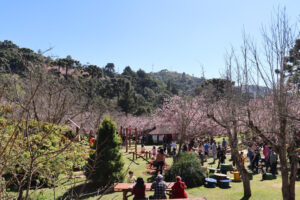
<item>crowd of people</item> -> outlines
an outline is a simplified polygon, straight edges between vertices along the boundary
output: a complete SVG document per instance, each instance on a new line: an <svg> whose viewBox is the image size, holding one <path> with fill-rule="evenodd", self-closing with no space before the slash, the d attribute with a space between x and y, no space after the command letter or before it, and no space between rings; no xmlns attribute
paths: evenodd
<svg viewBox="0 0 300 200"><path fill-rule="evenodd" d="M193 151L194 152L198 152L199 157L201 161L201 163L202 167L207 160L210 155L212 156L213 160L214 161L210 164L215 164L216 160L218 160L218 169L220 165L220 164L225 163L227 147L227 142L224 137L222 143L218 142L217 142L213 139L209 140L209 139L195 141L195 139L191 140L189 144L184 144L182 150L184 152L189 152Z"/></svg>
<svg viewBox="0 0 300 200"><path fill-rule="evenodd" d="M258 173L259 166L260 162L264 165L265 168L262 168L262 173L271 173L274 175L278 174L277 173L277 164L278 156L274 150L266 144L261 145L257 145L253 144L248 146L248 155L250 163L250 167L254 173ZM265 157L261 157L261 149L264 156Z"/></svg>

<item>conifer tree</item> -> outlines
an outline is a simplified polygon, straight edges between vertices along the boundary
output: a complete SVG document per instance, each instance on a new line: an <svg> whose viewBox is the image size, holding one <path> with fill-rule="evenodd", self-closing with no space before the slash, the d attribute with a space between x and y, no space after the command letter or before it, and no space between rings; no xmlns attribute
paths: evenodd
<svg viewBox="0 0 300 200"><path fill-rule="evenodd" d="M122 171L124 164L120 150L121 148L121 138L117 135L116 130L116 126L115 121L114 123L110 117L106 117L101 124L97 132L96 147L96 151L91 155L86 168L86 177L99 186L107 186L113 183L122 179Z"/></svg>

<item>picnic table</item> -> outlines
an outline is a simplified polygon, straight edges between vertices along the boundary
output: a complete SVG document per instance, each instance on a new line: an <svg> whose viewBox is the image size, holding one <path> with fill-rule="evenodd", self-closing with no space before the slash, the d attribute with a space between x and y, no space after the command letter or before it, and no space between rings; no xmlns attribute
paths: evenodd
<svg viewBox="0 0 300 200"><path fill-rule="evenodd" d="M114 187L114 191L117 192L123 192L123 200L126 200L127 198L126 194L129 192L131 192L132 189L135 184L136 183L117 183ZM166 182L167 186L167 187L166 191L170 191L173 189L171 189L175 182ZM146 191L150 191L152 183L145 183L146 189Z"/></svg>

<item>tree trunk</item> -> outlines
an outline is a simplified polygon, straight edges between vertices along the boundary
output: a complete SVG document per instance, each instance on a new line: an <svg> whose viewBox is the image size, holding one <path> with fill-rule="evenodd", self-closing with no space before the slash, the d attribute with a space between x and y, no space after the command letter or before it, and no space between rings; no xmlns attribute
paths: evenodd
<svg viewBox="0 0 300 200"><path fill-rule="evenodd" d="M291 198L289 182L289 173L287 165L288 164L287 162L286 147L285 143L281 144L283 145L280 149L279 156L280 160L280 164L282 179L282 190L283 200L293 200L296 198Z"/></svg>
<svg viewBox="0 0 300 200"><path fill-rule="evenodd" d="M294 200L295 198L295 184L297 177L297 160L294 158L292 158L291 161L290 166L291 164L290 168L291 167L289 183L289 187L290 199Z"/></svg>
<svg viewBox="0 0 300 200"><path fill-rule="evenodd" d="M241 176L241 177L243 184L244 194L243 199L249 199L251 196L251 190L249 176L248 172L245 167L241 160L240 153L239 155L237 141L232 141L231 143L230 141L231 151L233 152L231 152L234 157L237 168Z"/></svg>
<svg viewBox="0 0 300 200"><path fill-rule="evenodd" d="M291 156L290 159L290 175L289 173L288 162L287 158L285 144L284 147L281 147L279 154L281 170L282 178L282 190L283 200L295 200L295 185L297 174L297 161L294 156Z"/></svg>
<svg viewBox="0 0 300 200"><path fill-rule="evenodd" d="M18 191L18 196L17 200L22 200L23 198L23 186L20 186L19 190Z"/></svg>

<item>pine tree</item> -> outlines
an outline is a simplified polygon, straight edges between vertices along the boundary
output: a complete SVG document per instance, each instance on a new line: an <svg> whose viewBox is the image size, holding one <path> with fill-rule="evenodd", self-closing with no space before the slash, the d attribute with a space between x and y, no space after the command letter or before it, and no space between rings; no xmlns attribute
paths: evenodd
<svg viewBox="0 0 300 200"><path fill-rule="evenodd" d="M116 130L116 124L108 117L103 120L100 127L97 132L96 151L91 155L86 168L86 177L99 186L107 186L112 184L117 181L119 181L123 178L122 175L122 171L124 164L120 150L121 148L121 138L117 135Z"/></svg>
<svg viewBox="0 0 300 200"><path fill-rule="evenodd" d="M135 98L135 92L131 85L131 82L127 81L125 84L124 90L118 103L119 105L126 114L131 113L134 111L135 107L135 101L134 96Z"/></svg>

